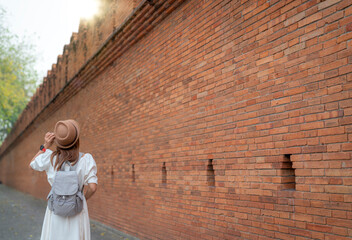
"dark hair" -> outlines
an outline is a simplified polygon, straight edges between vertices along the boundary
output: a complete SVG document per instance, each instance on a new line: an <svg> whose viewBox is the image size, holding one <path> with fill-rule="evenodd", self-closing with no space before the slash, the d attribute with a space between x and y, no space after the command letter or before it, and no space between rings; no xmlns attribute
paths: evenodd
<svg viewBox="0 0 352 240"><path fill-rule="evenodd" d="M57 146L56 151L53 152L51 156L51 163L54 167L54 171L55 170L60 169L63 164L65 161L69 161L72 165L75 165L77 163L79 156L79 138L76 143L71 147L67 149L64 149ZM54 156L57 156L55 164L55 166L54 166L53 161Z"/></svg>

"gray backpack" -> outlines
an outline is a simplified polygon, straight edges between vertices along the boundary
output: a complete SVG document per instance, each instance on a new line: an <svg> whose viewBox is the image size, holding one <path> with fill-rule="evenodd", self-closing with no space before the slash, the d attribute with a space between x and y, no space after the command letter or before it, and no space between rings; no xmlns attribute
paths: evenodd
<svg viewBox="0 0 352 240"><path fill-rule="evenodd" d="M48 200L48 208L52 211L57 215L64 217L68 217L73 216L81 212L83 208L83 189L84 188L80 189L78 176L76 170L78 163L83 154L80 151L79 158L76 164L72 167L67 161L63 163L61 169L56 172L55 178L53 183L52 188L47 198ZM65 171L65 163L70 165L70 171Z"/></svg>

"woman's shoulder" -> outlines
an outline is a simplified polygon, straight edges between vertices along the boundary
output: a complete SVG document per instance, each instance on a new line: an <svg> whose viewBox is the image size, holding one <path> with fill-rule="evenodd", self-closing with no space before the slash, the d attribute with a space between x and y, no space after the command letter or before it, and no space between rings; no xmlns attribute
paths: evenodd
<svg viewBox="0 0 352 240"><path fill-rule="evenodd" d="M92 154L83 152L79 152L82 154L82 158L92 158L93 157Z"/></svg>
<svg viewBox="0 0 352 240"><path fill-rule="evenodd" d="M97 168L96 162L95 161L92 155L93 154L88 153L84 153L86 154L82 155L81 160L79 162L79 168L81 168L86 173L91 171L91 169L93 169Z"/></svg>
<svg viewBox="0 0 352 240"><path fill-rule="evenodd" d="M84 159L84 161L82 162L91 163L95 164L95 161L91 153L82 153L82 155L81 159Z"/></svg>

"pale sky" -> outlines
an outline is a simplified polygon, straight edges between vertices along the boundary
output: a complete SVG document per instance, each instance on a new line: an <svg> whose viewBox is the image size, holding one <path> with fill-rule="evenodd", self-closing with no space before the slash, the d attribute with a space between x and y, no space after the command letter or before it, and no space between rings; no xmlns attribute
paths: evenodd
<svg viewBox="0 0 352 240"><path fill-rule="evenodd" d="M36 69L39 75L38 82L42 82L43 78L51 68L52 64L57 62L57 56L62 54L64 45L69 43L72 33L78 31L80 17L91 18L98 9L98 0L0 0L0 6L6 10L6 15L7 24L11 32L17 35L21 38L26 38L28 42L34 45L38 61L37 60Z"/></svg>

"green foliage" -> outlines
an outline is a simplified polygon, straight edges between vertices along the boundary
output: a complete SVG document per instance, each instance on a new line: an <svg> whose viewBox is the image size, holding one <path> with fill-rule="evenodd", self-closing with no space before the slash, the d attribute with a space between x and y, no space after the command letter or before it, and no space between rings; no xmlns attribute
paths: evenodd
<svg viewBox="0 0 352 240"><path fill-rule="evenodd" d="M34 66L36 59L33 53L33 46L20 39L15 35L11 33L6 25L4 18L5 18L5 11L0 7L0 145L11 130L14 124L30 99L36 87L37 72L34 70Z"/></svg>

